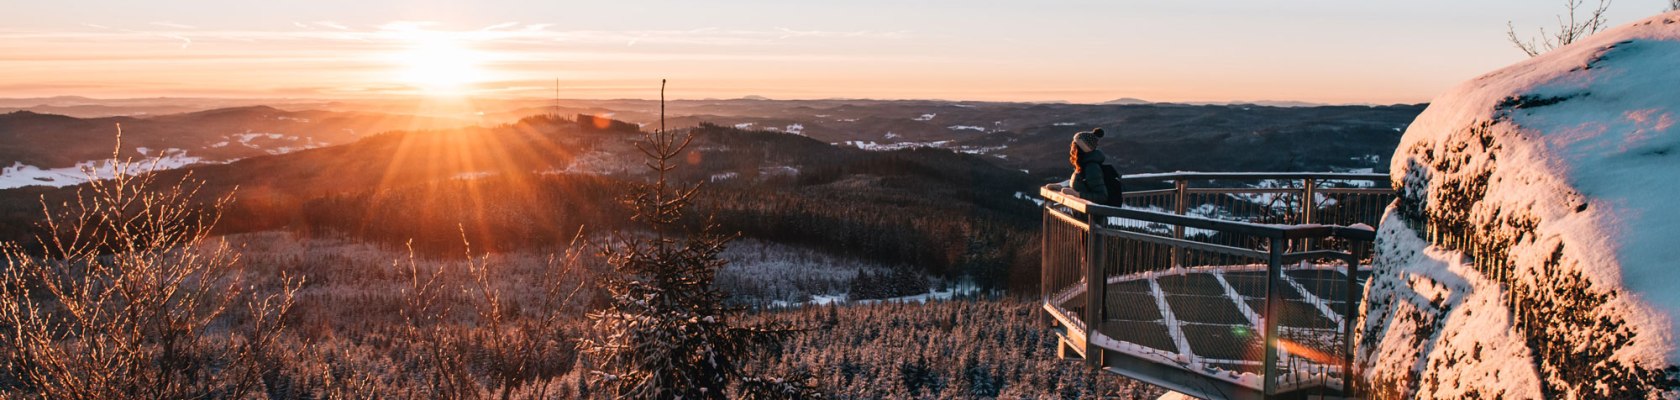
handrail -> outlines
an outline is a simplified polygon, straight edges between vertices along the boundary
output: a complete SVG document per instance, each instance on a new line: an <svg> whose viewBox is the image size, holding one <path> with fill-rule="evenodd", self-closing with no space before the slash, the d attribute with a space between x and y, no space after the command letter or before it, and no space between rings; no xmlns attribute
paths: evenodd
<svg viewBox="0 0 1680 400"><path fill-rule="evenodd" d="M1175 172L1124 175L1120 178L1122 182L1135 181L1170 180L1182 179L1191 180L1251 179L1332 179L1355 180L1386 180L1391 178L1388 174L1362 173L1312 172L1202 172L1180 171Z"/></svg>
<svg viewBox="0 0 1680 400"><path fill-rule="evenodd" d="M1327 225L1307 224L1286 225L1282 224L1263 224L1223 220L1138 209L1118 207L1093 203L1082 198L1065 194L1060 191L1060 185L1050 184L1041 188L1041 196L1055 203L1067 206L1074 211L1099 216L1126 218L1196 228L1210 229L1269 238L1291 239L1329 236L1354 239L1369 240L1374 239L1374 229Z"/></svg>

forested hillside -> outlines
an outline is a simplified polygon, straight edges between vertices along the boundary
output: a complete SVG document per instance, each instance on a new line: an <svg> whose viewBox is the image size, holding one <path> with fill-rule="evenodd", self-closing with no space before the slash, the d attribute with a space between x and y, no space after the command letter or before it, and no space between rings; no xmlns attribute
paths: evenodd
<svg viewBox="0 0 1680 400"><path fill-rule="evenodd" d="M498 127L387 133L344 145L161 172L164 180L189 174L208 183L200 197L236 193L217 231L226 233L286 230L315 236L350 237L395 246L411 242L424 255L459 255L462 229L473 243L490 250L552 249L582 229L586 234L621 228L626 220L619 203L628 187L642 179L638 151L630 144L641 137L635 125L585 116L572 119L535 117ZM702 125L691 131L696 141L676 179L705 184L692 225L709 221L752 238L802 246L888 265L904 265L947 280L973 279L983 287L1036 289L1036 208L1013 195L1038 185L1023 173L998 167L979 157L936 149L877 152L834 146L797 135ZM40 211L36 198L45 195L49 203L65 200L76 190L35 187L0 191L0 217L7 221L0 237L22 239Z"/></svg>

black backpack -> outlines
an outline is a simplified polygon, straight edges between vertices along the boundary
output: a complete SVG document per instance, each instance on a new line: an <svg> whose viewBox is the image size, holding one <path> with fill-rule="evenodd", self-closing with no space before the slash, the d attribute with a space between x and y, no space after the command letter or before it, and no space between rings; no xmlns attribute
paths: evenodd
<svg viewBox="0 0 1680 400"><path fill-rule="evenodd" d="M1114 167L1107 164L1101 164L1103 175L1104 183L1110 197L1102 203L1109 205L1118 206L1122 204L1123 198L1122 194L1123 192L1121 180L1121 176Z"/></svg>

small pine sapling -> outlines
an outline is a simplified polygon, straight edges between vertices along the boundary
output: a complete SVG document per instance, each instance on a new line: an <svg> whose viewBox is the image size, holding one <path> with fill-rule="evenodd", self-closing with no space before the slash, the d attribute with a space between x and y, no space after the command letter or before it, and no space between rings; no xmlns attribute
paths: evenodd
<svg viewBox="0 0 1680 400"><path fill-rule="evenodd" d="M602 256L613 270L602 283L610 298L607 306L588 315L596 330L579 345L590 359L594 380L613 398L643 399L810 398L820 396L813 388L802 384L808 377L790 379L756 376L746 368L752 358L798 331L782 324L764 323L740 326L731 319L740 312L725 305L726 295L713 284L716 274L728 261L718 256L735 236L719 233L715 225L708 223L693 232L685 232L684 214L701 186L672 184L669 173L679 166L678 160L694 137L664 130L662 81L660 129L646 134L637 147L645 156L653 181L636 186L625 201L633 213L631 220L645 224L650 232L644 235L615 232L612 242L598 248Z"/></svg>

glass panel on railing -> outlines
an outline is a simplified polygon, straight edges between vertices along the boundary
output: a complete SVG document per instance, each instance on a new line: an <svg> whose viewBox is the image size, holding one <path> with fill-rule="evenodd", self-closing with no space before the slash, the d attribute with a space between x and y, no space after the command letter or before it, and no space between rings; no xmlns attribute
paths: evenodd
<svg viewBox="0 0 1680 400"><path fill-rule="evenodd" d="M1086 288L1085 280L1084 259L1088 250L1085 240L1086 234L1083 229L1067 220L1068 214L1048 208L1044 213L1041 283L1041 293L1046 304L1060 309L1062 316L1079 322L1085 303L1083 295Z"/></svg>
<svg viewBox="0 0 1680 400"><path fill-rule="evenodd" d="M1392 201L1394 197L1392 193L1381 190L1334 188L1319 189L1315 197L1319 198L1318 207L1315 211L1315 223L1330 225L1345 225L1364 224L1370 226L1377 226L1386 208Z"/></svg>
<svg viewBox="0 0 1680 400"><path fill-rule="evenodd" d="M1347 360L1348 316L1359 289L1350 286L1347 273L1347 264L1341 258L1315 258L1285 265L1281 281L1286 297L1279 310L1279 386L1286 389L1296 387L1341 387L1344 364Z"/></svg>

